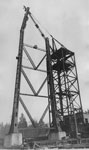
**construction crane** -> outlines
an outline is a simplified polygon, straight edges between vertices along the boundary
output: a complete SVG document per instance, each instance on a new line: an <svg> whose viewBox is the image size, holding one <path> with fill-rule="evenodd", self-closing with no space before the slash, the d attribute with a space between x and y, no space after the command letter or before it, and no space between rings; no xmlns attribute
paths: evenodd
<svg viewBox="0 0 89 150"><path fill-rule="evenodd" d="M19 50L17 58L17 66L16 79L15 88L14 99L12 117L10 129L9 133L14 133L18 132L18 115L19 101L20 101L31 121L34 128L36 128L36 126L32 117L22 100L20 95L28 96L32 96L46 98L48 99L48 104L39 122L40 124L43 120L45 115L46 115L47 111L49 111L49 116L50 132L54 132L65 131L66 133L76 137L79 131L79 125L84 123L83 122L83 114L82 105L79 86L78 77L75 59L75 55L73 51L68 50L65 46L58 41L51 35L50 34L51 42L48 37L46 37L35 20L31 13L29 8L24 7L25 9L25 13L20 32ZM37 47L35 44L35 46L31 46L27 44L24 43L24 33L29 16L37 29L41 35L45 43L45 50ZM37 92L33 87L31 83L24 70L24 68L33 69L31 70L40 71L48 74L47 75L46 78L45 78ZM26 48L26 47L30 47L41 51L45 54L38 64L36 66L35 64L28 52ZM21 75L22 73L24 77L32 92L32 94L21 93L20 91L21 79ZM22 65L23 50L26 55L32 66L32 68L27 66ZM42 95L40 95L40 92L47 81L48 90L48 96ZM47 70L45 70L39 69L39 67L44 60L45 58L46 60L46 66Z"/></svg>

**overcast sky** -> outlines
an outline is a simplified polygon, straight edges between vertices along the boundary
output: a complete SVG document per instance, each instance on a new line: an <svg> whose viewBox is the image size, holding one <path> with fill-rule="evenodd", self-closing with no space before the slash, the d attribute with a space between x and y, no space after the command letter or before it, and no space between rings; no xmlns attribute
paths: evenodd
<svg viewBox="0 0 89 150"><path fill-rule="evenodd" d="M34 15L45 28L58 40L66 46L70 50L75 52L76 58L77 68L80 86L80 89L83 107L84 110L89 109L89 0L0 0L0 122L10 122L11 117L13 100L14 94L15 76L16 72L16 59L15 59L18 52L19 36L19 32L24 14L23 5L29 6L31 9L31 11ZM32 31L31 33L33 38L34 34L32 35Z"/></svg>

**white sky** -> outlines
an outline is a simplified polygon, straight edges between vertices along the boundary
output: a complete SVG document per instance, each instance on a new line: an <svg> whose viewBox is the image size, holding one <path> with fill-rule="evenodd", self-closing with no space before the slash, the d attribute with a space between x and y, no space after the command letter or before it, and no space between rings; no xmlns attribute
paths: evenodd
<svg viewBox="0 0 89 150"><path fill-rule="evenodd" d="M84 110L89 109L89 95L88 97L89 89L89 0L1 0L0 3L0 122L10 122L11 117L13 100L14 94L15 76L16 72L16 57L18 52L19 36L19 32L24 14L23 5L29 6L31 9L31 11L34 15L45 28L53 35L70 50L75 52L76 58L77 68L80 86L80 89L83 107ZM31 33L32 37L34 34Z"/></svg>

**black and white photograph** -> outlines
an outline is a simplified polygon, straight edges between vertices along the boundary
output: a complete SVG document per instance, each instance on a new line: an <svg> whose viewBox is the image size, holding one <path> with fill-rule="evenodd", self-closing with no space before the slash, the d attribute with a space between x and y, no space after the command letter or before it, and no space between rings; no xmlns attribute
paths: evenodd
<svg viewBox="0 0 89 150"><path fill-rule="evenodd" d="M89 0L0 0L0 149L7 150L44 150L56 150L63 149L84 150L89 149Z"/></svg>

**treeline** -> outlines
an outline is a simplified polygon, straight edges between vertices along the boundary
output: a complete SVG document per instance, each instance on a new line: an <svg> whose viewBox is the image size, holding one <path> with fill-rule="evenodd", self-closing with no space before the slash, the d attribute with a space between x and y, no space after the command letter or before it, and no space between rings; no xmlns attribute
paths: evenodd
<svg viewBox="0 0 89 150"><path fill-rule="evenodd" d="M10 126L10 124L5 124L5 125L2 123L0 123L0 139L3 139L4 138L6 134L8 134Z"/></svg>
<svg viewBox="0 0 89 150"><path fill-rule="evenodd" d="M5 135L9 133L10 125L10 123L5 123L7 124L0 123L0 139L2 139L6 136ZM22 113L20 118L19 119L18 127L20 128L24 128L27 127L27 122L25 118L23 113Z"/></svg>
<svg viewBox="0 0 89 150"><path fill-rule="evenodd" d="M10 125L10 123L5 123L7 124L0 123L0 139L4 139L5 135L9 133ZM24 128L28 127L33 128L32 124L28 125L28 124L25 117L23 113L22 113L19 119L18 126L18 128ZM39 125L40 124L36 122L38 121L34 121L36 126L39 127L48 127L48 125L43 122Z"/></svg>
<svg viewBox="0 0 89 150"><path fill-rule="evenodd" d="M89 114L89 109L86 109L88 110L84 111L85 114Z"/></svg>

